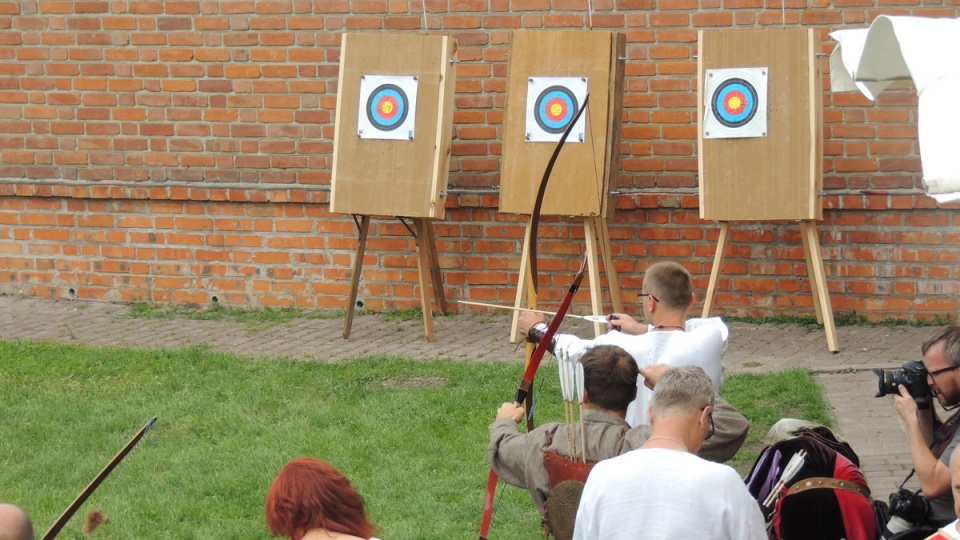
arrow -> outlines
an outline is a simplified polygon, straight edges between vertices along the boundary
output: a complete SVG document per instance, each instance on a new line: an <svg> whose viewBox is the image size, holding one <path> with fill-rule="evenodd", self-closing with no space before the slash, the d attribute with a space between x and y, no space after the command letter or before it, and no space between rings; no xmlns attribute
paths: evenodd
<svg viewBox="0 0 960 540"><path fill-rule="evenodd" d="M527 311L554 316L557 312L552 312L534 309L500 305L468 301L457 301L457 303L461 304L485 307L516 311ZM584 316L569 314L565 316L581 319L595 323L605 323L609 322L608 316L602 315L590 315Z"/></svg>
<svg viewBox="0 0 960 540"><path fill-rule="evenodd" d="M70 519L92 493L125 457L141 440L146 434L149 429L155 425L158 417L152 417L137 433L87 486L63 513L44 535L41 540L51 540L55 538Z"/></svg>

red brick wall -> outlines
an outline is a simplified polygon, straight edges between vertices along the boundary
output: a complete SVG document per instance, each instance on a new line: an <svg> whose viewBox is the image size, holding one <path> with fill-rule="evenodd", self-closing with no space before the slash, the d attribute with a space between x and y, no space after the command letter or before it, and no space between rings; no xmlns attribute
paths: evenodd
<svg viewBox="0 0 960 540"><path fill-rule="evenodd" d="M696 33L697 29L802 24L820 29L826 53L832 48L831 29L861 27L881 13L959 17L959 0L787 1L783 12L777 2L701 0L436 0L417 0L281 0L275 1L0 1L0 292L111 300L206 303L214 296L224 304L344 307L356 234L349 218L330 214L327 205L341 31L423 31L451 32L460 42L450 198L447 219L435 225L448 299L512 300L524 220L496 212L508 40L513 27L587 27L622 30L628 39L618 212L611 226L615 256L625 293L637 292L642 270L656 260L677 259L688 265L704 290L716 243L717 225L699 221L696 192ZM922 192L917 140L915 95L908 89L885 93L876 105L856 94L824 94L825 220L819 227L835 311L861 311L875 318L956 315L960 227L951 209L938 209ZM812 314L798 226L786 223L736 224L717 301L719 312ZM416 306L414 243L397 220L376 220L364 267L361 297L369 308ZM544 230L544 301L558 297L582 243L582 227L575 221L551 221ZM863 195L860 190L890 190L890 195Z"/></svg>

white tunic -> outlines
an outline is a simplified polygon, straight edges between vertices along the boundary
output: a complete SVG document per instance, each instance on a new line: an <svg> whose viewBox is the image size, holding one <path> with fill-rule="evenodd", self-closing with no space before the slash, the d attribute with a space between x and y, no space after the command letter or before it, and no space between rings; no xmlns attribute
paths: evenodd
<svg viewBox="0 0 960 540"><path fill-rule="evenodd" d="M767 540L766 528L757 502L753 499L737 472L728 466L707 461L686 452L657 448L634 450L618 457L602 461L595 466L587 480L576 517L574 540L675 540L689 538L704 540Z"/></svg>
<svg viewBox="0 0 960 540"><path fill-rule="evenodd" d="M662 363L673 367L690 365L701 367L711 379L715 390L719 390L723 380L723 357L727 347L729 330L719 317L704 319L691 319L686 322L686 331L654 331L652 326L647 333L639 335L628 335L614 330L591 340L583 339L567 334L558 334L554 350L557 355L572 355L578 357L591 347L597 345L616 345L622 347L633 357L640 368ZM627 423L632 427L649 423L648 410L653 392L644 386L641 377L638 381L637 398L629 405L626 416Z"/></svg>

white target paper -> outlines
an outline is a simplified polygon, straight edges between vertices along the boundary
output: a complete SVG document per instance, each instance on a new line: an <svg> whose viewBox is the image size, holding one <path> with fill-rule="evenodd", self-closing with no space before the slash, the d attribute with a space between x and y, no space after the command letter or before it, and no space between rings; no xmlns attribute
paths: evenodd
<svg viewBox="0 0 960 540"><path fill-rule="evenodd" d="M401 140L414 140L418 79L413 76L387 76L365 75L361 77L359 101L358 136L362 139Z"/></svg>
<svg viewBox="0 0 960 540"><path fill-rule="evenodd" d="M583 103L587 94L587 78L573 77L530 77L528 84L526 111L526 124L525 137L528 142L558 142ZM583 142L585 138L586 110L576 123L566 142L570 143Z"/></svg>
<svg viewBox="0 0 960 540"><path fill-rule="evenodd" d="M705 110L702 129L704 139L767 137L768 83L768 67L706 70L704 77Z"/></svg>

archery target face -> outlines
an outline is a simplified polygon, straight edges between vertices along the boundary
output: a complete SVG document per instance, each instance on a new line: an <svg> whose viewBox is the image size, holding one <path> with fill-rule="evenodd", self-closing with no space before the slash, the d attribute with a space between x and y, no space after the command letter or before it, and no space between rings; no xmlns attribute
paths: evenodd
<svg viewBox="0 0 960 540"><path fill-rule="evenodd" d="M534 118L540 128L549 133L562 133L570 122L578 109L579 105L576 98L570 90L561 86L553 86L546 89L537 96L534 107Z"/></svg>
<svg viewBox="0 0 960 540"><path fill-rule="evenodd" d="M706 101L704 107L703 135L705 139L765 137L767 133L767 68L739 68L731 69L707 70L705 74L704 93Z"/></svg>
<svg viewBox="0 0 960 540"><path fill-rule="evenodd" d="M417 77L407 76L377 76L365 75L361 76L358 125L358 135L360 139L413 140L415 123L416 109Z"/></svg>
<svg viewBox="0 0 960 540"><path fill-rule="evenodd" d="M558 142L583 103L587 92L587 79L576 77L530 77L528 81L528 89L526 109L526 126L525 139L533 142ZM584 113L578 120L566 142L583 142L585 135L586 116Z"/></svg>

